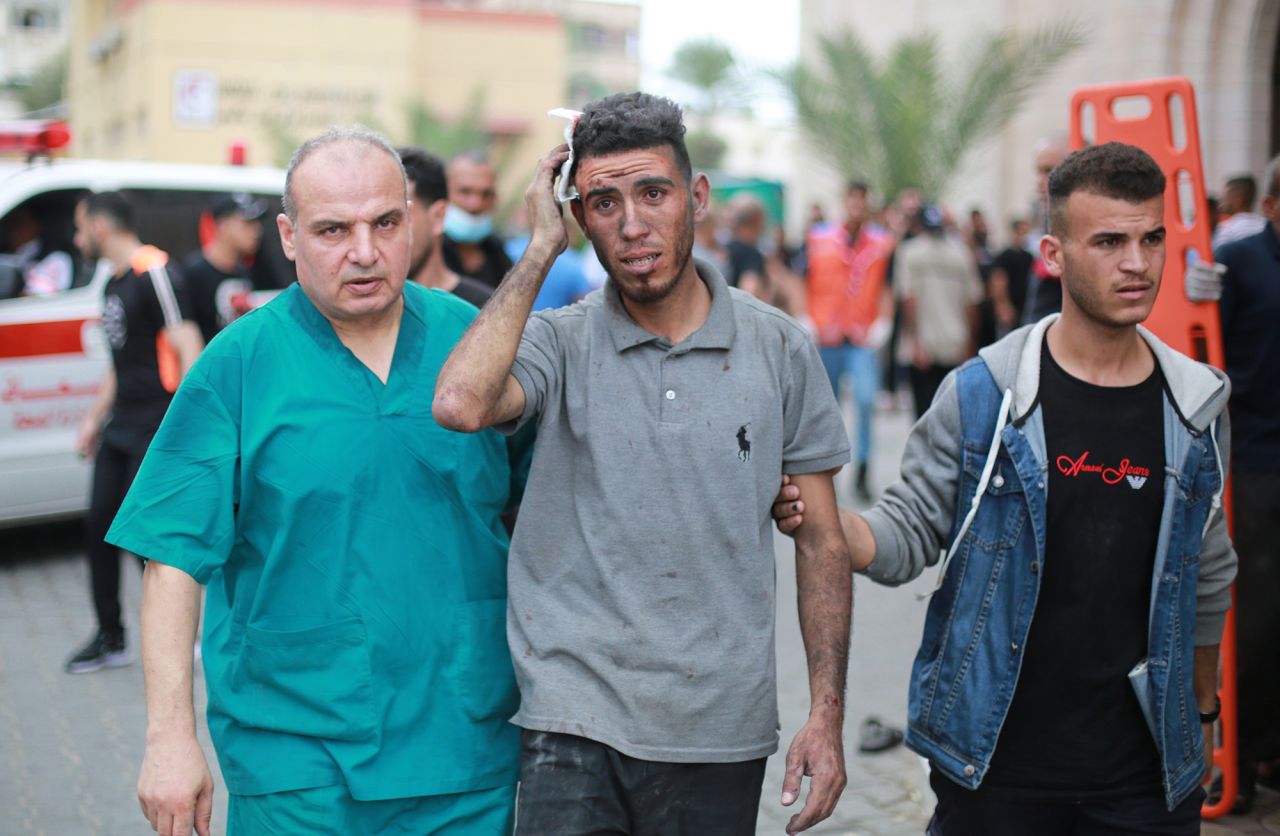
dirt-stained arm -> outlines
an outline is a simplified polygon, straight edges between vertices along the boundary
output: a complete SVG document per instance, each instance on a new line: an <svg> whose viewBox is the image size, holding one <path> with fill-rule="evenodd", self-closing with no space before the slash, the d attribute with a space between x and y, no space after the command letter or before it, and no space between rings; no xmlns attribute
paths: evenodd
<svg viewBox="0 0 1280 836"><path fill-rule="evenodd" d="M554 178L568 155L568 145L560 145L541 160L525 197L532 232L529 246L459 341L439 373L434 394L433 417L442 427L463 432L473 432L520 417L525 407L525 392L511 372L532 305L553 262L567 245L567 234L553 190Z"/></svg>
<svg viewBox="0 0 1280 836"><path fill-rule="evenodd" d="M832 813L846 784L843 750L844 696L852 606L852 582L847 544L839 523L832 472L791 476L793 481L806 497L807 507L803 523L795 530L798 603L802 635L808 660L811 700L810 717L793 741L788 753L781 803L788 806L798 799L802 776L811 776L810 790L802 810L789 821L787 833L799 833L826 819Z"/></svg>

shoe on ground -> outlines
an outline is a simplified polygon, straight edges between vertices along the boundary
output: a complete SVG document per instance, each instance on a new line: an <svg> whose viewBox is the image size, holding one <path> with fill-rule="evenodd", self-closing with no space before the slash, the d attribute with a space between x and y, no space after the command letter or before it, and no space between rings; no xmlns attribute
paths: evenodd
<svg viewBox="0 0 1280 836"><path fill-rule="evenodd" d="M127 647L123 636L113 637L100 632L67 661L65 668L67 673L76 674L88 673L103 669L126 666L133 662L133 656Z"/></svg>
<svg viewBox="0 0 1280 836"><path fill-rule="evenodd" d="M1260 763L1257 769L1257 785L1265 787L1269 789L1280 791L1280 760Z"/></svg>
<svg viewBox="0 0 1280 836"><path fill-rule="evenodd" d="M867 717L862 722L859 729L859 751L863 753L874 753L888 750L902 743L905 736L901 730L884 724L878 717Z"/></svg>
<svg viewBox="0 0 1280 836"><path fill-rule="evenodd" d="M1251 812L1256 796L1256 771L1248 767L1243 767L1240 771L1236 798L1230 810L1230 815L1245 815ZM1207 800L1210 805L1216 804L1222 797L1223 778L1217 774L1210 783Z"/></svg>

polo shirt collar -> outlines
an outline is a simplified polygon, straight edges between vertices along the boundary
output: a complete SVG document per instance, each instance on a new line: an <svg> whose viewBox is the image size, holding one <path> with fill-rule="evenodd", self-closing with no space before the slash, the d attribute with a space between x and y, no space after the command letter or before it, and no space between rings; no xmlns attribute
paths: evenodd
<svg viewBox="0 0 1280 836"><path fill-rule="evenodd" d="M711 297L711 305L707 318L699 328L679 345L682 352L696 348L730 349L737 329L730 290L725 280L713 265L703 260L693 258L698 277L707 287ZM626 309L613 279L609 277L604 288L606 325L618 352L651 342L666 343L666 339L639 326L630 316Z"/></svg>

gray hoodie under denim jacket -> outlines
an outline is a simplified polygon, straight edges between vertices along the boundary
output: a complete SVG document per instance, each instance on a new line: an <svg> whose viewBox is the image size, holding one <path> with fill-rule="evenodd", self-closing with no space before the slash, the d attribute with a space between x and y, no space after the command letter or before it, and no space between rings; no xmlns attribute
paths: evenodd
<svg viewBox="0 0 1280 836"><path fill-rule="evenodd" d="M962 787L977 788L985 775L1016 686L1045 558L1048 465L1038 393L1044 335L1056 314L1007 336L946 377L931 407L912 429L903 457L900 479L865 516L876 540L876 556L866 573L877 582L894 586L914 578L946 552L911 676L907 744ZM1219 643L1236 568L1221 502L1229 444L1226 413L1230 385L1224 373L1179 354L1139 327L1165 376L1164 419L1165 455L1164 496L1152 583L1148 653L1129 676L1162 758L1165 800L1171 810L1195 788L1203 774L1202 734L1192 682L1194 647Z"/></svg>

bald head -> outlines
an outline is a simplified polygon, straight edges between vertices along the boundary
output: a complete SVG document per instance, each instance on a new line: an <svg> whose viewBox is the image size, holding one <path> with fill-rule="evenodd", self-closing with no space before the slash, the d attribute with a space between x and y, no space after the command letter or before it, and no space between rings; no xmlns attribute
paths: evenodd
<svg viewBox="0 0 1280 836"><path fill-rule="evenodd" d="M297 222L297 208L295 190L295 182L298 170L312 157L324 152L326 156L330 154L345 154L358 159L370 153L384 153L392 159L400 172L402 182L406 180L403 165L396 149L385 137L378 133L359 126L344 128L333 128L303 143L294 153L287 169L282 204L284 212L291 222ZM406 182L404 196L407 202L408 192Z"/></svg>
<svg viewBox="0 0 1280 836"><path fill-rule="evenodd" d="M1037 146L1034 161L1037 177L1038 192L1042 208L1047 209L1049 201L1049 173L1062 162L1070 152L1069 143L1065 137L1058 136L1042 140Z"/></svg>

